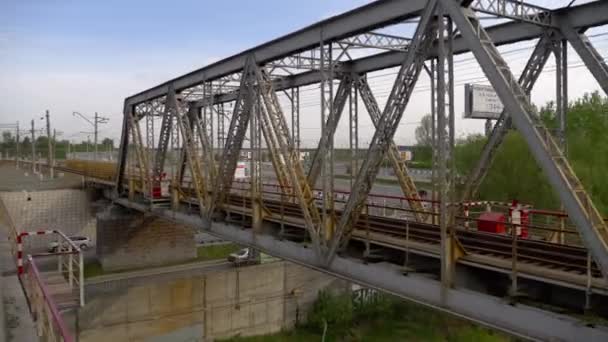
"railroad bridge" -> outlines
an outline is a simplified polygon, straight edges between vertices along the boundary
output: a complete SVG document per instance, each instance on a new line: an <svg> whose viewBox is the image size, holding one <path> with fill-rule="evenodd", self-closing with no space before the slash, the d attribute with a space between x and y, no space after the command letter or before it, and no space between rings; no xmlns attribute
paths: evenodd
<svg viewBox="0 0 608 342"><path fill-rule="evenodd" d="M599 1L553 10L512 0L379 0L323 21L153 87L125 99L119 159L117 163L74 161L41 166L82 175L85 184L99 188L115 205L178 222L301 265L421 303L524 338L544 340L599 341L608 339L608 330L538 304L593 310L605 317L608 265L608 227L565 156L565 121L568 98L568 48L573 49L603 90L608 94L608 67L585 33L590 29L608 24L608 1ZM489 132L489 137L474 171L466 177L461 197L456 198L454 106L454 56L471 53L504 105L504 111ZM477 192L506 134L513 129L521 134L563 205L564 211L551 211L499 202L476 202ZM434 159L431 198L422 198L393 141L419 78L430 78ZM550 58L555 58L557 116L561 125L556 133L545 128L528 95ZM318 92L321 124L320 141L307 169L300 160L301 137L300 132L301 90ZM334 135L344 112L348 122L352 169L349 191L337 191L334 182ZM497 47L524 41L535 41L520 77L514 75ZM386 196L371 192L380 167L385 159L391 164L403 196ZM479 229L479 216L488 211L503 212L510 219L525 212L528 221L506 220L506 234L485 233ZM381 107L367 74L386 69L397 70L390 94ZM367 150L360 154L358 115L368 113L375 128ZM234 180L234 173L246 147L250 173L245 181ZM396 35L383 32L404 24L411 28L410 34ZM497 19L493 25L483 25L479 14ZM531 234L527 239L518 234L523 228Z"/></svg>

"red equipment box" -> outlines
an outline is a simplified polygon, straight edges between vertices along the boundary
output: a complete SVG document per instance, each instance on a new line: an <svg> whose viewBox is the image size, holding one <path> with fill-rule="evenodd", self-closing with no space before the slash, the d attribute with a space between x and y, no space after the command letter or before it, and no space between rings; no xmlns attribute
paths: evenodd
<svg viewBox="0 0 608 342"><path fill-rule="evenodd" d="M503 213L493 212L485 212L480 214L479 218L477 219L477 223L478 231L499 234L505 234L506 230L505 226L506 218Z"/></svg>

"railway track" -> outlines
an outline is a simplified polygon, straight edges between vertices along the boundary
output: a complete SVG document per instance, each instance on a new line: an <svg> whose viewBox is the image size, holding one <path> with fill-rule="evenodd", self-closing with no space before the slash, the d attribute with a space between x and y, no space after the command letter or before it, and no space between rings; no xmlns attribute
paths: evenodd
<svg viewBox="0 0 608 342"><path fill-rule="evenodd" d="M517 262L580 275L585 275L587 271L588 253L584 248L527 239L517 239ZM410 222L394 218L366 215L362 214L356 225L356 229L385 235L400 239L435 245L441 244L439 226L424 223ZM456 236L466 252L492 257L511 260L513 244L510 236L466 230L459 228L456 232ZM289 217L302 218L302 214L298 205L293 203L282 203L278 200L264 199L264 207L278 217L282 212L284 216ZM251 207L251 199L232 194L228 199L229 203L237 207L243 207L244 200L246 209ZM591 262L591 276L598 278L602 276L596 264ZM338 210L336 215L342 214Z"/></svg>
<svg viewBox="0 0 608 342"><path fill-rule="evenodd" d="M575 246L563 245L528 239L517 239L517 262L578 275L585 275L588 271L588 251L584 248ZM403 240L407 240L434 245L440 245L440 231L437 225L405 221L400 219L362 214L356 225L357 230L367 231ZM467 230L459 227L455 233L460 243L467 252L500 259L511 260L513 244L510 236ZM297 204L288 202L282 202L276 199L264 198L264 207L277 216L283 215L287 217L302 218L301 210ZM246 208L251 208L251 199L232 193L227 202L237 207L243 207L243 200ZM595 262L591 261L591 277L600 278L601 274ZM87 173L65 167L58 166L57 170L84 175ZM189 189L184 189L186 194L193 191ZM339 218L341 212L335 211Z"/></svg>

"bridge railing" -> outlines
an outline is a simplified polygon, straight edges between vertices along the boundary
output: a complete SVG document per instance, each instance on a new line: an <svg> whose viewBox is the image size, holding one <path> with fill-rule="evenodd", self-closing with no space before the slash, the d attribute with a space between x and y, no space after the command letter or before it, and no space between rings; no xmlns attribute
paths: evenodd
<svg viewBox="0 0 608 342"><path fill-rule="evenodd" d="M72 342L74 340L63 319L35 263L34 258L30 255L28 257L23 278L23 282L31 313L35 321L37 333L41 340L53 342L57 341Z"/></svg>

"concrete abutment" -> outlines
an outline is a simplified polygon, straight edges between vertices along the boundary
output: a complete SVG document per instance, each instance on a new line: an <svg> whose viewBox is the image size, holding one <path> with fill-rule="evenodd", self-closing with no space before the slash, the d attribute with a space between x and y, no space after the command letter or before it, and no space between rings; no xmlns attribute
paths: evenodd
<svg viewBox="0 0 608 342"><path fill-rule="evenodd" d="M190 227L176 224L168 220L118 206L113 205L97 215L97 256L104 270L111 271L165 265L187 261L194 259L197 255L194 232Z"/></svg>

